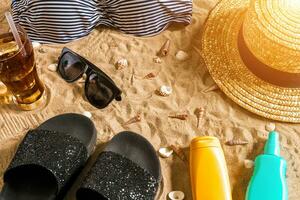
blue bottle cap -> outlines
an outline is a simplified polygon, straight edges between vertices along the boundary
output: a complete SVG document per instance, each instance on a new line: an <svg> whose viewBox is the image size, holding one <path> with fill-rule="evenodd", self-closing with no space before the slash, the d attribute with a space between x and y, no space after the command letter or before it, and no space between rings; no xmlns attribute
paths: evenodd
<svg viewBox="0 0 300 200"><path fill-rule="evenodd" d="M279 138L279 134L275 131L271 131L269 134L269 136L264 148L264 154L274 155L276 156L280 156L280 149Z"/></svg>

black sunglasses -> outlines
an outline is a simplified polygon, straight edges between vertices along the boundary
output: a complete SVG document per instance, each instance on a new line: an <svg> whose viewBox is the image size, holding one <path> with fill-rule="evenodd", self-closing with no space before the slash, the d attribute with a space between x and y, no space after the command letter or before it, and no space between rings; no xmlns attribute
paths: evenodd
<svg viewBox="0 0 300 200"><path fill-rule="evenodd" d="M114 99L121 102L121 91L116 85L112 79L101 70L93 64L83 57L77 54L69 49L64 47L59 58L58 65L58 70L60 74L65 81L69 83L74 82L81 78L85 72L86 76L87 75L85 83L85 95L89 102L94 106L100 109L104 108Z"/></svg>

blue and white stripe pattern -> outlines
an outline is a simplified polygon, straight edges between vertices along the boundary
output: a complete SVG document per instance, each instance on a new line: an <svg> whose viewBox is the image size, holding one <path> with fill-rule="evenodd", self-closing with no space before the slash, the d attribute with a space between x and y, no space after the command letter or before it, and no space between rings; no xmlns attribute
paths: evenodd
<svg viewBox="0 0 300 200"><path fill-rule="evenodd" d="M171 22L190 24L192 12L192 0L13 0L12 7L14 20L21 25L25 29L32 40L45 43L65 43L84 36L88 35L95 26L102 25L115 28L125 33L132 34L138 36L151 36L159 33L165 29Z"/></svg>

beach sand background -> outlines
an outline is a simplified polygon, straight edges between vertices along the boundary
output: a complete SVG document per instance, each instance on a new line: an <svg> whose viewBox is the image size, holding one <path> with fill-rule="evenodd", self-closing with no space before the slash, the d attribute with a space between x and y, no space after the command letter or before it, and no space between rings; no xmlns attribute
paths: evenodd
<svg viewBox="0 0 300 200"><path fill-rule="evenodd" d="M253 114L243 109L229 99L219 90L205 92L203 91L214 84L206 68L201 55L201 32L205 21L211 9L217 4L218 0L194 0L193 20L191 25L187 27L173 26L157 36L148 38L140 38L122 34L116 31L101 27L93 31L89 36L65 45L42 45L43 53L35 49L37 67L41 78L49 90L49 100L47 106L41 110L28 112L19 111L13 106L0 106L0 176L2 176L14 154L18 144L28 129L33 128L49 118L62 113L71 112L81 113L87 111L92 112L92 117L98 132L98 144L97 152L101 151L106 142L119 132L127 130L136 132L146 137L157 149L174 144L183 149L184 153L188 158L190 141L195 137L209 135L218 137L223 144L227 141L232 139L249 141L249 145L239 146L229 146L223 145L225 156L227 161L234 200L244 200L246 188L253 170L244 167L244 159L252 160L263 151L263 147L267 134L266 127L271 121ZM82 83L69 84L62 80L59 75L46 69L48 65L56 62L63 46L66 46L85 57L109 74L112 78L123 91L123 102L114 102L105 109L99 110L91 106L84 98ZM276 122L276 127L281 136L282 156L288 161L288 175L289 200L298 200L300 195L300 125ZM192 200L188 170L188 162L184 162L174 155L161 161L163 178L158 199L166 199L168 193L173 190L180 190L184 192L187 200ZM170 50L168 56L164 57L161 64L154 63L153 59L162 45L169 38L171 42ZM173 89L172 95L168 97L160 97L153 92L162 85L170 85ZM197 107L205 107L205 115L198 129L196 125L196 117L194 112ZM121 58L127 58L130 66L121 70L116 70L114 63ZM141 122L126 126L122 124L139 113L143 116ZM190 55L186 61L177 61L175 55L178 50L184 50ZM190 117L185 121L168 118L168 115L187 113ZM0 0L0 16L9 8L9 0ZM158 73L157 77L151 80L142 79L147 73ZM72 199L78 183L69 194L67 199ZM4 20L0 18L0 28L4 28ZM0 186L3 184L1 179Z"/></svg>

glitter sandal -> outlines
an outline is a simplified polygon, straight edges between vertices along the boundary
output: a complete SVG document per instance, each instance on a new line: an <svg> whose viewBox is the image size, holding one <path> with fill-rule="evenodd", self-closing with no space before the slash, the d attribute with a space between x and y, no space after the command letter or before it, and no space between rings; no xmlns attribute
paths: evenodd
<svg viewBox="0 0 300 200"><path fill-rule="evenodd" d="M146 139L139 135L131 132L122 132L112 138L104 150L99 156L80 187L77 192L77 200L97 200L102 199L115 200L119 199L126 200L154 200L161 180L161 169L159 160L153 147Z"/></svg>
<svg viewBox="0 0 300 200"><path fill-rule="evenodd" d="M4 186L0 196L0 200L61 200L84 165L94 149L96 141L96 130L92 121L83 115L69 113L57 116L50 119L40 125L37 129L29 131L19 146L17 151L10 165L4 175Z"/></svg>

